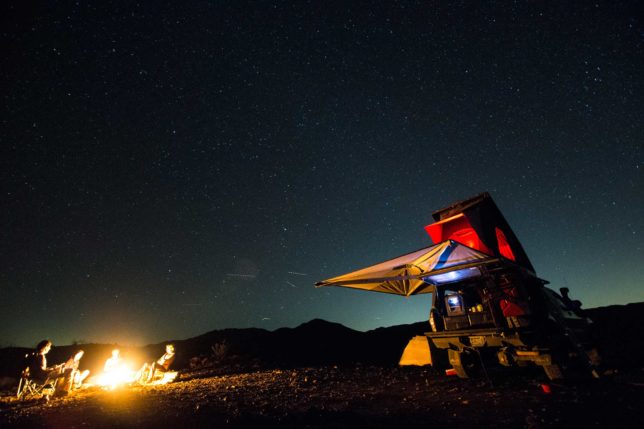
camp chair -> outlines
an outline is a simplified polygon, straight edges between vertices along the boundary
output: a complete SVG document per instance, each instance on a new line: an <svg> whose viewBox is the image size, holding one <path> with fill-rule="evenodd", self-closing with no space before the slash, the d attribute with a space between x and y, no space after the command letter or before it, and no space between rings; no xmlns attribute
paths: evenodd
<svg viewBox="0 0 644 429"><path fill-rule="evenodd" d="M164 384L173 382L178 376L178 371L174 371L170 370L165 372L157 371L149 384Z"/></svg>
<svg viewBox="0 0 644 429"><path fill-rule="evenodd" d="M146 368L146 369L140 372L136 378L136 382L143 385L151 385L164 384L172 382L178 377L178 371L173 370L165 371L166 372L157 370L154 375L153 379L148 382L150 368Z"/></svg>
<svg viewBox="0 0 644 429"><path fill-rule="evenodd" d="M27 367L22 371L16 394L17 399L21 400L25 400L28 398L32 398L39 399L44 397L47 401L55 392L57 379L47 379L44 383L40 383L30 377L29 367Z"/></svg>

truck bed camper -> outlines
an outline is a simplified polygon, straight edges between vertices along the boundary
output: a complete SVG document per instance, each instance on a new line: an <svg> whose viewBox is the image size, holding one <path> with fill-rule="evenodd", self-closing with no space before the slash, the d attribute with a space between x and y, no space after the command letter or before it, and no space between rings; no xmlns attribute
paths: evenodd
<svg viewBox="0 0 644 429"><path fill-rule="evenodd" d="M430 331L423 336L412 339L402 355L401 364L432 365L440 354L446 354L450 365L460 378L477 377L488 361L507 366L540 365L550 379L559 379L572 367L582 368L597 378L598 354L591 344L590 333L591 322L582 312L581 303L570 299L566 287L559 294L547 287L548 282L539 278L519 241L489 194L485 193L451 205L432 214L435 222L424 228L436 244L359 270L319 282L315 286L340 286L406 296L432 293L432 306L429 312Z"/></svg>

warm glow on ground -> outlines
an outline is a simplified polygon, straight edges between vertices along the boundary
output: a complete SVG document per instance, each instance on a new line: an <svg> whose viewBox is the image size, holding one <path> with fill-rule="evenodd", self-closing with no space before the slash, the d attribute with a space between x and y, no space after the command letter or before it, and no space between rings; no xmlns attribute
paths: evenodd
<svg viewBox="0 0 644 429"><path fill-rule="evenodd" d="M151 384L157 385L162 384L166 384L171 382L175 380L178 375L178 371L170 371L163 373L163 377L159 379L158 380L156 376L154 380L149 383Z"/></svg>
<svg viewBox="0 0 644 429"><path fill-rule="evenodd" d="M178 376L178 372L174 371L163 372L159 371L156 373L154 379L148 382L145 381L149 373L145 371L142 375L132 370L130 363L124 362L90 379L87 385L93 385L102 387L109 390L115 389L121 386L137 382L138 380L141 384L154 385L166 384L175 380Z"/></svg>

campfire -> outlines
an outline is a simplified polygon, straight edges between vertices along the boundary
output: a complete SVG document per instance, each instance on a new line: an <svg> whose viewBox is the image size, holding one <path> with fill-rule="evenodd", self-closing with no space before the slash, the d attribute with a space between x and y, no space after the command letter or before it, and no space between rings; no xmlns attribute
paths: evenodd
<svg viewBox="0 0 644 429"><path fill-rule="evenodd" d="M97 385L111 389L115 389L118 386L136 381L136 376L135 372L131 370L126 364L109 372L105 372L105 371L96 378L95 382Z"/></svg>
<svg viewBox="0 0 644 429"><path fill-rule="evenodd" d="M110 389L114 389L119 386L137 381L137 375L134 370L132 370L130 363L121 358L119 349L114 349L110 358L106 360L102 374L95 378L94 382L98 385Z"/></svg>
<svg viewBox="0 0 644 429"><path fill-rule="evenodd" d="M111 357L105 361L103 372L92 378L91 384L99 386L109 390L113 390L120 386L126 385L137 382L149 385L157 385L169 383L175 380L178 374L176 371L165 371L157 370L150 379L150 373L154 364L145 364L138 371L134 370L135 366L132 362L122 358L119 349L113 349ZM174 348L170 344L166 349L166 353L171 352L170 358L174 356ZM163 358L155 362L162 362Z"/></svg>

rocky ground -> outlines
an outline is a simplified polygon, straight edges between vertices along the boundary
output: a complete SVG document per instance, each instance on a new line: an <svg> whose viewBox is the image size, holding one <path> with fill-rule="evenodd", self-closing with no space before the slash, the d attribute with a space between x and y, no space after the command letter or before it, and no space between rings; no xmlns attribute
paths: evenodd
<svg viewBox="0 0 644 429"><path fill-rule="evenodd" d="M595 322L594 337L602 358L602 378L598 380L587 377L569 378L564 382L550 383L540 369L488 367L488 378L462 380L430 367L398 367L396 363L409 338L427 331L427 322L360 332L326 321L314 320L294 328L283 328L272 332L256 329L214 331L191 339L173 342L178 351L176 367L181 372L178 381L167 385L123 387L113 391L90 387L47 402L35 400L17 401L14 397L15 375L20 373L22 358L29 349L19 348L0 349L0 389L7 386L0 399L0 428L23 427L56 428L139 428L257 427L330 428L387 427L401 428L558 427L613 427L617 428L644 427L644 365L641 352L644 342L641 331L644 303L590 309L588 313ZM81 364L95 375L111 352L112 345L82 344L86 354ZM163 343L125 352L149 360L161 356L164 347ZM80 346L72 345L53 348L50 362L62 362Z"/></svg>
<svg viewBox="0 0 644 429"><path fill-rule="evenodd" d="M90 387L47 402L35 400L17 401L7 391L0 401L0 427L96 428L161 427L307 427L311 428L398 427L604 427L640 427L644 419L644 370L608 374L600 380L582 379L553 383L537 372L501 371L489 373L489 379L464 380L440 374L430 368L355 366L347 367L318 367L221 374L206 371L181 374L177 382L159 386L130 386L108 391Z"/></svg>

